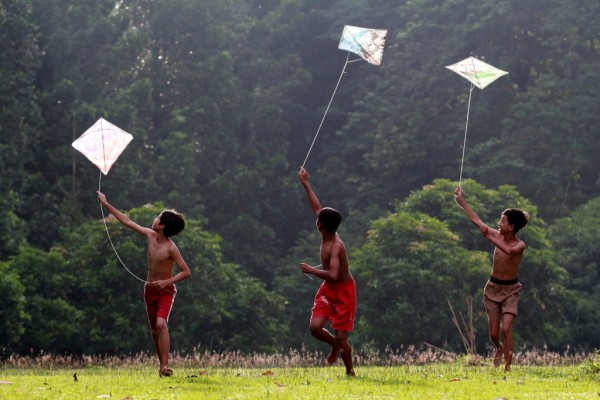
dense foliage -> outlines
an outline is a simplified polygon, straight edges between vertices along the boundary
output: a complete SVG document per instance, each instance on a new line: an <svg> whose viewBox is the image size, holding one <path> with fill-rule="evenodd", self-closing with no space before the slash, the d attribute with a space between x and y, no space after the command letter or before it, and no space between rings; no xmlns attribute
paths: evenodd
<svg viewBox="0 0 600 400"><path fill-rule="evenodd" d="M100 186L114 204L148 225L162 205L184 211L189 225L175 240L192 269L192 279L180 285L171 324L174 349L189 350L197 346L215 349L270 350L287 347L323 348L308 335L307 325L313 294L319 282L305 278L296 267L301 260L317 264L319 237L296 175L320 121L347 55L335 48L344 24L389 29L382 67L360 62L349 64L307 164L311 181L323 204L339 208L345 216L339 233L347 244L359 288L359 313L353 341L358 346L401 346L425 341L455 350L462 347L447 304L462 308L466 297L474 297L474 318L480 350L487 342L484 314L479 300L493 250L472 228L451 197L460 166L469 84L443 67L473 54L510 73L487 88L473 91L464 174L467 199L490 226L505 207L524 207L535 217L522 236L529 246L521 270L525 288L521 314L514 328L518 344L589 349L598 348L599 255L596 249L600 187L599 101L600 83L595 76L600 64L599 2L591 0L402 1L381 0L376 7L359 0L315 2L304 0L5 0L0 3L0 181L0 318L1 352L128 353L150 347L139 283L120 266L106 239L96 201L99 171L69 145L101 116L130 132L135 138ZM144 244L133 234L110 224L119 254L143 277Z"/></svg>

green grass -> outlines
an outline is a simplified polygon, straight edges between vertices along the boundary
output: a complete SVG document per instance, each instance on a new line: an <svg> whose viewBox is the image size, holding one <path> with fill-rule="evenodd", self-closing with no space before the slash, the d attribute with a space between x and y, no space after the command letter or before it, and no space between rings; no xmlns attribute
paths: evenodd
<svg viewBox="0 0 600 400"><path fill-rule="evenodd" d="M332 399L573 399L600 399L600 374L587 372L581 365L531 366L515 365L509 374L492 367L487 360L479 365L467 365L462 359L452 362L441 362L418 365L383 366L356 366L357 377L346 377L343 366L323 367L310 366L304 367L260 368L211 367L200 369L187 366L180 368L175 364L175 375L169 378L159 378L157 368L148 365L96 366L45 368L37 366L4 366L0 371L0 399L96 399L100 398L123 399ZM77 380L73 376L76 372Z"/></svg>

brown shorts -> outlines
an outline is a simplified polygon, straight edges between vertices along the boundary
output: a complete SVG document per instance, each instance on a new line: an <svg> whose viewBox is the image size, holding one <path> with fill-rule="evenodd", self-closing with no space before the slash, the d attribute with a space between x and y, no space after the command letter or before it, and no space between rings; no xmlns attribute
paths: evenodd
<svg viewBox="0 0 600 400"><path fill-rule="evenodd" d="M506 312L518 316L518 304L522 287L522 283L504 284L495 283L489 280L484 289L484 304L486 311L489 320L499 320Z"/></svg>

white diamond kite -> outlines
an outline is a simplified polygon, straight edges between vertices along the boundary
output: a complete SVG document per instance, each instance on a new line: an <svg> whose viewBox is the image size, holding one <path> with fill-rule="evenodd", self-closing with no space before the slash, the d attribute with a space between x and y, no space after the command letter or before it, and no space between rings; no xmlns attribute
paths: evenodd
<svg viewBox="0 0 600 400"><path fill-rule="evenodd" d="M100 192L102 174L107 175L109 171L118 158L128 145L133 138L133 136L111 123L101 117L96 123L87 130L77 139L72 144L72 146L90 160L95 165L100 169L98 191ZM102 205L100 205L103 220L108 239L113 250L122 266L134 277L138 280L145 283L146 281L140 278L129 269L122 260L117 251L111 239Z"/></svg>
<svg viewBox="0 0 600 400"><path fill-rule="evenodd" d="M100 118L97 122L72 143L72 146L84 155L106 175L112 166L133 138L133 136L102 118Z"/></svg>
<svg viewBox="0 0 600 400"><path fill-rule="evenodd" d="M500 77L508 74L508 72L498 69L474 57L469 57L461 61L445 67L455 72L471 82L469 94L468 104L463 146L459 180L459 186L461 186L466 144L471 99L471 95L474 87L476 86L480 89L483 89Z"/></svg>
<svg viewBox="0 0 600 400"><path fill-rule="evenodd" d="M508 72L498 69L474 57L470 57L457 63L445 67L455 72L468 80L480 89L483 89L500 77L509 73Z"/></svg>
<svg viewBox="0 0 600 400"><path fill-rule="evenodd" d="M373 29L345 25L342 36L338 45L338 49L345 50L348 52L345 64L343 68L319 126L302 165L304 167L316 140L332 102L342 78L345 73L346 66L351 62L360 61L360 59L349 60L350 53L356 54L369 63L377 66L381 65L386 36L388 31L381 29Z"/></svg>
<svg viewBox="0 0 600 400"><path fill-rule="evenodd" d="M366 61L374 65L381 65L383 54L383 50L388 30L364 28L346 25L344 28L338 47L339 49L348 51L356 54Z"/></svg>

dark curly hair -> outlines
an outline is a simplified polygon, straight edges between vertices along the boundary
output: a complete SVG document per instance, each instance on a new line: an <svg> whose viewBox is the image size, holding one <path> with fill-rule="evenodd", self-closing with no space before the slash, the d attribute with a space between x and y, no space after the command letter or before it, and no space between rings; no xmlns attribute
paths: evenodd
<svg viewBox="0 0 600 400"><path fill-rule="evenodd" d="M161 213L159 218L160 224L165 226L163 234L168 237L176 235L182 231L185 226L185 222L183 217L180 213L173 209L165 210Z"/></svg>
<svg viewBox="0 0 600 400"><path fill-rule="evenodd" d="M522 228L527 225L529 217L527 213L518 209L513 208L507 209L503 212L503 215L506 215L508 223L514 226L514 232L515 234Z"/></svg>

